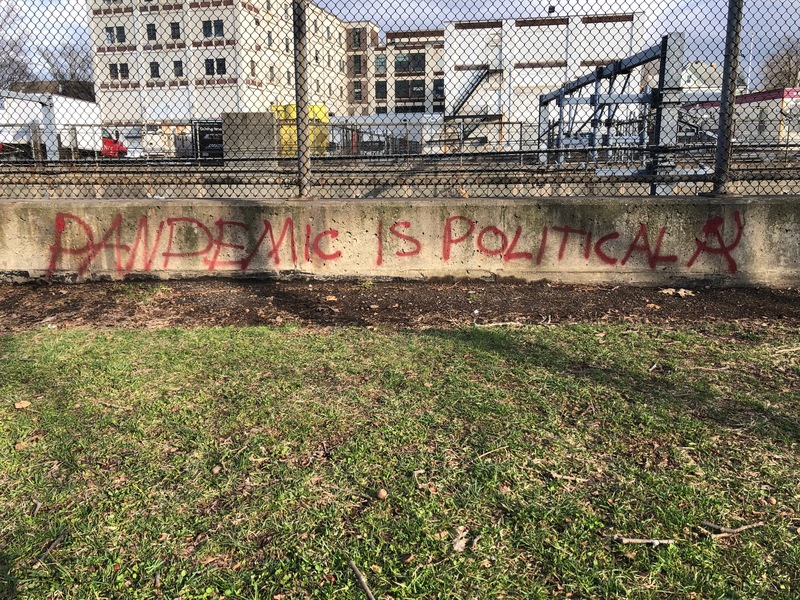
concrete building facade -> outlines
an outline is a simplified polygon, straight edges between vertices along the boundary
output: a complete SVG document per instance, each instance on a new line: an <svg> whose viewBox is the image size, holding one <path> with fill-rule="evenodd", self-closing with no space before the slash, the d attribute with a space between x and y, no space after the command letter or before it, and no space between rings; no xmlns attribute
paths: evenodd
<svg viewBox="0 0 800 600"><path fill-rule="evenodd" d="M162 0L90 0L91 26L97 97L104 123L121 126L184 124L194 119L217 119L224 112L264 112L274 105L294 102L294 64L291 3L266 0L212 0L166 3ZM344 112L347 104L344 64L344 22L311 3L307 15L309 44L308 57L310 102L325 104L333 114Z"/></svg>

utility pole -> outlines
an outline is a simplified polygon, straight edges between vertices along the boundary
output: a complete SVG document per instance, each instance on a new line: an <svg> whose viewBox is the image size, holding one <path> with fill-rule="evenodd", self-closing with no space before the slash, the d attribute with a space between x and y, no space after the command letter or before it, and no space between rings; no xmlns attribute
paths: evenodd
<svg viewBox="0 0 800 600"><path fill-rule="evenodd" d="M713 195L722 195L730 193L730 177L729 173L732 154L732 148L737 72L738 74L741 24L743 5L743 0L729 0L723 79L721 94L720 113L713 182Z"/></svg>

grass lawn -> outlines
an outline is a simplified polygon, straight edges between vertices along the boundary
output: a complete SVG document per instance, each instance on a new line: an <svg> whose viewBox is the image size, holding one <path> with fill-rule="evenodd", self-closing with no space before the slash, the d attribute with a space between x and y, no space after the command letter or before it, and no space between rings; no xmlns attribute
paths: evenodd
<svg viewBox="0 0 800 600"><path fill-rule="evenodd" d="M0 598L366 598L347 562L357 564L376 598L796 598L800 595L800 332L767 323L760 326L710 325L699 330L610 325L399 331L362 329L245 328L141 331L46 330L0 338ZM622 544L613 536L673 541L669 544ZM706 522L727 528L763 524L725 537Z"/></svg>

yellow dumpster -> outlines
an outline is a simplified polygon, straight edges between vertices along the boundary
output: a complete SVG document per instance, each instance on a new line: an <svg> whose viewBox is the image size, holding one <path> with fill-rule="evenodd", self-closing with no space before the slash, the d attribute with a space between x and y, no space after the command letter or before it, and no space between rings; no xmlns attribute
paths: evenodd
<svg viewBox="0 0 800 600"><path fill-rule="evenodd" d="M279 155L285 157L296 156L298 151L297 146L297 139L296 122L297 114L296 105L292 103L283 105L273 105L271 109L278 123L278 137ZM329 115L327 107L321 104L309 105L309 120L311 151L313 155L323 155L327 152Z"/></svg>

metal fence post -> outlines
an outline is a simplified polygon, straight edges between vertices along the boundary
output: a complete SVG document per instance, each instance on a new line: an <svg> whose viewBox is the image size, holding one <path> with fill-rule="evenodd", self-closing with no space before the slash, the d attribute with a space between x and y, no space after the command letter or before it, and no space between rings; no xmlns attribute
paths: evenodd
<svg viewBox="0 0 800 600"><path fill-rule="evenodd" d="M310 194L311 157L309 115L306 38L307 31L306 22L306 12L308 0L293 0L294 67L295 71L295 97L297 132L298 172L298 195L302 198L307 198Z"/></svg>
<svg viewBox="0 0 800 600"><path fill-rule="evenodd" d="M729 0L722 88L721 92L720 115L716 150L713 194L729 194L730 167L732 148L734 112L735 108L736 80L738 76L739 51L743 0Z"/></svg>

